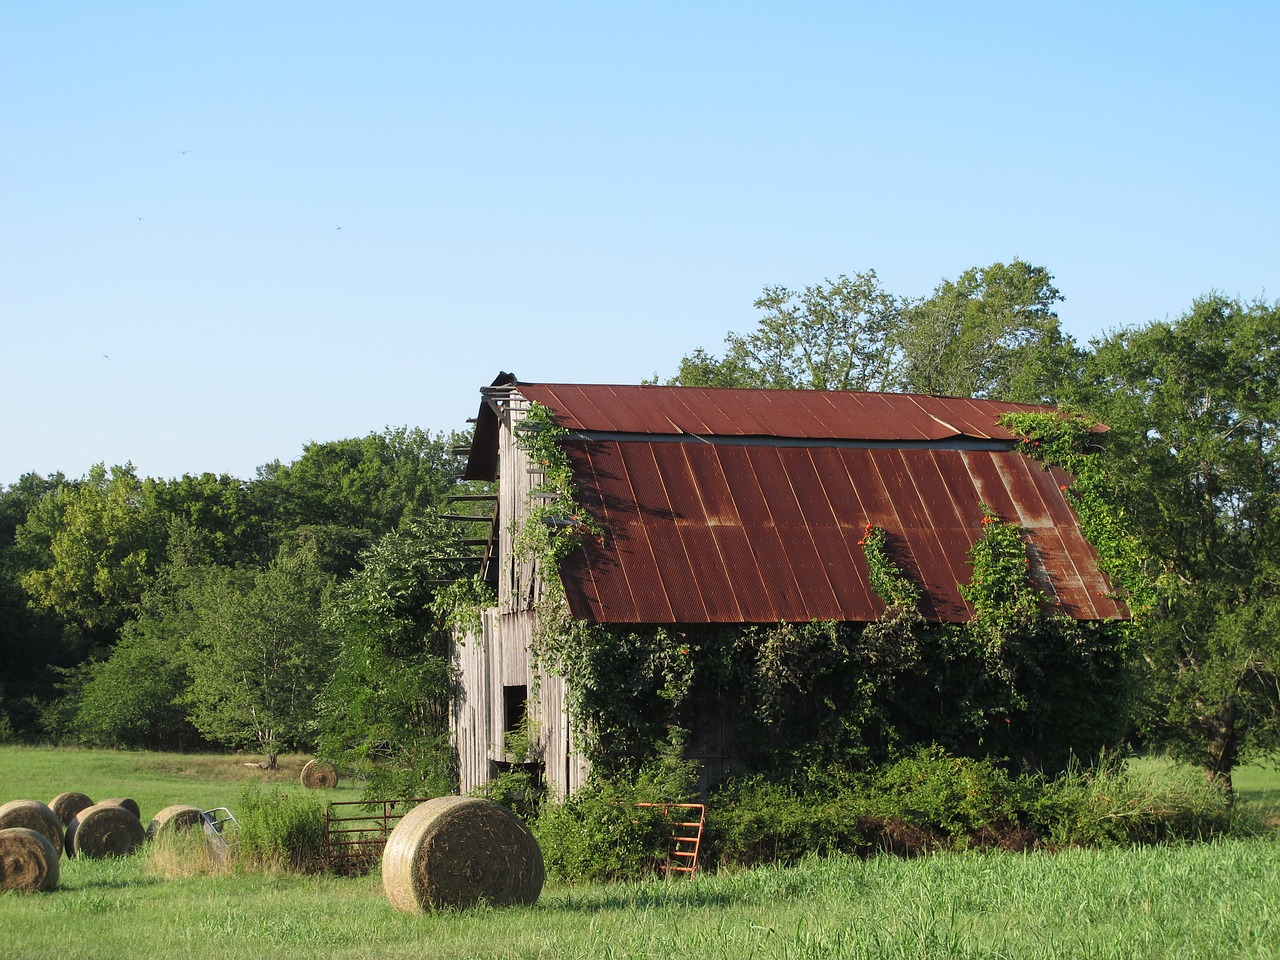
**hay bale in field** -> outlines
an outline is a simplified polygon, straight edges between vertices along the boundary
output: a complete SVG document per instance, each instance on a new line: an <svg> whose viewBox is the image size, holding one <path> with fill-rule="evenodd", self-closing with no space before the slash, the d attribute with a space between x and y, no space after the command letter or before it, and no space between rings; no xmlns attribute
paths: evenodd
<svg viewBox="0 0 1280 960"><path fill-rule="evenodd" d="M132 812L134 816L140 819L141 815L140 807L136 801L130 798L114 798L101 801L101 803L119 806Z"/></svg>
<svg viewBox="0 0 1280 960"><path fill-rule="evenodd" d="M50 891L56 889L59 879L60 859L51 842L42 832L24 827L0 828L0 891L18 890L37 891Z"/></svg>
<svg viewBox="0 0 1280 960"><path fill-rule="evenodd" d="M100 803L87 808L77 815L68 826L65 845L68 856L95 859L110 856L123 856L133 853L144 841L145 832L138 817L124 807L105 803Z"/></svg>
<svg viewBox="0 0 1280 960"><path fill-rule="evenodd" d="M411 810L392 830L385 846L382 869L384 891L395 908L413 914L444 907L464 908L483 902L500 906L536 903L545 879L543 856L534 836L509 810L491 801L479 798L451 796L432 799Z"/></svg>
<svg viewBox="0 0 1280 960"><path fill-rule="evenodd" d="M150 822L145 831L146 838L150 839L162 833L174 832L195 827L203 827L204 819L202 810L198 807L182 804L176 804L167 807L158 812Z"/></svg>
<svg viewBox="0 0 1280 960"><path fill-rule="evenodd" d="M73 791L61 793L53 798L48 805L58 817L64 827L68 826L73 818L84 809L93 805L94 801L85 794Z"/></svg>
<svg viewBox="0 0 1280 960"><path fill-rule="evenodd" d="M0 829L17 828L25 828L34 830L45 836L54 847L56 855L60 857L63 850L65 830L64 826L54 811L46 805L37 801L25 800L12 800L0 806Z"/></svg>
<svg viewBox="0 0 1280 960"><path fill-rule="evenodd" d="M330 789L336 787L339 779L336 771L332 765L314 759L307 762L303 767L300 778L303 786L312 789Z"/></svg>

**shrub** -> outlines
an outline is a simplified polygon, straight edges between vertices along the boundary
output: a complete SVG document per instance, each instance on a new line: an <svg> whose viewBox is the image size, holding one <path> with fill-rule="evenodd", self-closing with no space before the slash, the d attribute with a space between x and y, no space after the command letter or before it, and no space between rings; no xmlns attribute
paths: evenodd
<svg viewBox="0 0 1280 960"><path fill-rule="evenodd" d="M1033 792L1031 782L1025 779L1012 779L990 760L950 756L937 747L930 747L881 768L871 784L870 812L881 817L937 829L961 844L985 828L1019 823L1025 815L1025 807Z"/></svg>
<svg viewBox="0 0 1280 960"><path fill-rule="evenodd" d="M1077 765L1045 785L1030 809L1032 824L1053 845L1108 846L1206 839L1231 833L1248 833L1257 827L1247 816L1233 809L1230 796L1216 785L1207 781L1202 772L1190 767L1175 767L1144 775L1131 771L1118 757L1104 754L1088 769Z"/></svg>
<svg viewBox="0 0 1280 960"><path fill-rule="evenodd" d="M320 802L276 789L265 793L256 787L248 787L241 794L237 816L239 826L234 842L235 859L241 866L309 872L320 870L324 865L324 807Z"/></svg>
<svg viewBox="0 0 1280 960"><path fill-rule="evenodd" d="M539 775L528 767L514 766L501 772L475 791L476 795L503 805L526 823L534 823L538 818L546 799L546 788Z"/></svg>
<svg viewBox="0 0 1280 960"><path fill-rule="evenodd" d="M655 871L659 863L665 860L670 831L654 809L634 806L640 799L633 786L601 782L587 787L560 804L546 804L532 828L541 847L548 876L572 882L598 882L629 879Z"/></svg>
<svg viewBox="0 0 1280 960"><path fill-rule="evenodd" d="M775 862L795 862L811 854L862 853L869 849L870 841L863 827L859 798L848 790L808 792L761 777L751 777L729 782L712 797L709 807L706 842L706 859L724 866L744 866Z"/></svg>
<svg viewBox="0 0 1280 960"><path fill-rule="evenodd" d="M951 756L935 747L861 774L809 772L801 781L781 782L757 776L726 783L710 798L704 852L705 865L739 866L798 861L806 855L840 853L867 855L880 851L909 855L944 848L989 847L1020 850L1046 845L1095 847L1189 841L1255 833L1262 829L1260 818L1232 808L1229 797L1193 767L1172 767L1145 773L1132 771L1120 758L1104 755L1090 768L1077 763L1056 778L1012 776L990 761Z"/></svg>

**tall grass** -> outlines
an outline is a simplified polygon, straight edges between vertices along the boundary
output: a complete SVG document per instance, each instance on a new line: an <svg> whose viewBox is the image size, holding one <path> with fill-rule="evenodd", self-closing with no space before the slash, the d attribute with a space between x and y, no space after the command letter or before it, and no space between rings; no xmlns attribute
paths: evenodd
<svg viewBox="0 0 1280 960"><path fill-rule="evenodd" d="M61 891L46 895L0 896L3 956L17 960L182 956L215 960L387 958L681 958L788 960L1007 958L1074 960L1147 957L1188 959L1280 956L1280 841L1260 838L1199 844L1032 854L956 852L910 860L833 858L677 881L548 888L535 907L412 916L396 913L382 895L378 879L243 873L167 880L148 872L140 860L69 862Z"/></svg>
<svg viewBox="0 0 1280 960"><path fill-rule="evenodd" d="M792 867L762 867L680 880L573 886L550 884L535 907L412 916L396 913L383 895L377 874L344 878L244 869L192 869L181 847L149 846L144 854L123 859L63 861L60 889L40 895L0 894L0 956L8 960L95 960L99 958L184 956L200 960L396 958L654 958L746 958L788 960L995 958L1086 960L1118 958L1272 958L1280 955L1280 838L1269 833L1246 839L1026 853L968 851L903 858L802 858ZM93 768L89 751L77 751L56 766L72 780L108 783L116 796L130 793ZM0 782L6 798L57 793L43 782L30 792L7 764ZM153 804L181 802L192 781L176 773ZM284 795L314 797L281 782ZM239 796L244 780L220 801ZM9 748L0 748L0 764L10 760Z"/></svg>
<svg viewBox="0 0 1280 960"><path fill-rule="evenodd" d="M269 791L249 787L242 792L238 805L238 826L227 838L229 851L237 863L243 866L311 872L324 869L324 805L310 797L287 794L277 788Z"/></svg>

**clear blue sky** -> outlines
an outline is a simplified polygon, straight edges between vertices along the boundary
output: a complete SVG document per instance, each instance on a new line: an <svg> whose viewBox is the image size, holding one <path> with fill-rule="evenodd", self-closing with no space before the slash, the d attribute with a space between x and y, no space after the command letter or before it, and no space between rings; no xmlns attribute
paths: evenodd
<svg viewBox="0 0 1280 960"><path fill-rule="evenodd" d="M766 284L797 286L874 268L889 291L917 297L969 267L1017 257L1048 267L1064 295L1063 326L1081 341L1119 326L1178 315L1204 292L1277 299L1280 199L1280 3L1166 3L639 3L35 2L2 0L0 21L0 480L132 461L141 476L171 477L208 471L251 478L261 463L295 460L305 445L408 425L438 431L461 428L498 370L541 381L629 382L672 373L682 355L755 325L752 302Z"/></svg>

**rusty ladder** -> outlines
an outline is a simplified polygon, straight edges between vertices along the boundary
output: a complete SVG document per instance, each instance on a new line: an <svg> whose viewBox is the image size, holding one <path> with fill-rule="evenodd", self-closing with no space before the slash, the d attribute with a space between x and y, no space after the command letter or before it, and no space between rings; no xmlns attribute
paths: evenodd
<svg viewBox="0 0 1280 960"><path fill-rule="evenodd" d="M659 809L663 819L672 829L671 846L668 852L668 861L661 868L667 875L682 874L690 878L696 874L705 818L705 805L694 803L654 803L640 802L634 806Z"/></svg>

